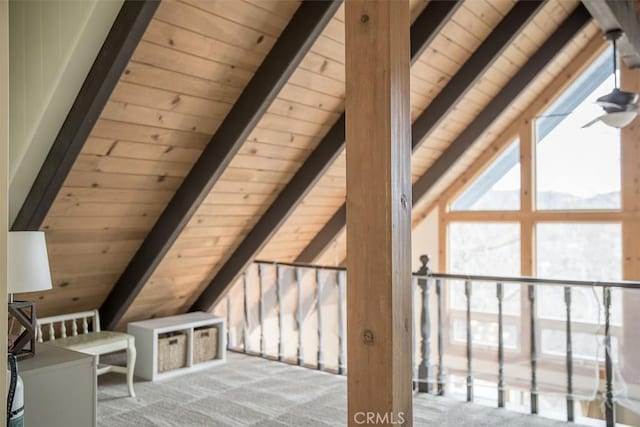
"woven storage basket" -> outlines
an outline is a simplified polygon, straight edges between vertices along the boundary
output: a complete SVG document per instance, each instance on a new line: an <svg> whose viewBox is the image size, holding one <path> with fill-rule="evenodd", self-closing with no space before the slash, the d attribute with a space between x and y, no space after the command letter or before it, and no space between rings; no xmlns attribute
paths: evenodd
<svg viewBox="0 0 640 427"><path fill-rule="evenodd" d="M183 333L174 333L170 334L162 335L158 337L158 372L163 372L174 369L185 367L187 363L187 336Z"/></svg>
<svg viewBox="0 0 640 427"><path fill-rule="evenodd" d="M193 363L195 364L204 362L218 358L218 327L202 327L204 328L195 329L193 339L194 339L193 348Z"/></svg>

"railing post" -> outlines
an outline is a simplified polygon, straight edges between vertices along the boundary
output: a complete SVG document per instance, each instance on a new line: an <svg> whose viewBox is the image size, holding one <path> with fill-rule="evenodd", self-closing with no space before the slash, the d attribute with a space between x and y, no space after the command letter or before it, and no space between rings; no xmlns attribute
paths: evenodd
<svg viewBox="0 0 640 427"><path fill-rule="evenodd" d="M301 367L304 363L303 348L303 334L302 327L303 329L302 308L302 279L303 275L300 268L295 268L296 284L297 292L296 317L296 321L298 332L297 364Z"/></svg>
<svg viewBox="0 0 640 427"><path fill-rule="evenodd" d="M264 312L263 289L263 268L262 264L257 264L258 270L258 283L259 291L258 310L259 314L260 334L260 356L263 357L265 356L264 326Z"/></svg>
<svg viewBox="0 0 640 427"><path fill-rule="evenodd" d="M466 348L467 362L467 376L466 380L467 392L467 402L473 402L473 385L472 362L472 342L471 319L471 282L466 280L465 284L466 306L466 314L467 336Z"/></svg>
<svg viewBox="0 0 640 427"><path fill-rule="evenodd" d="M443 333L443 310L442 283L442 279L437 279L436 282L437 310L437 323L438 359L437 385L438 395L444 395L445 393L444 375L443 356L444 352Z"/></svg>
<svg viewBox="0 0 640 427"><path fill-rule="evenodd" d="M338 270L336 273L337 277L338 297L338 337L339 341L338 364L338 373L342 375L346 374L346 357L344 333L344 329L345 315L343 305L344 307L344 284L342 275Z"/></svg>
<svg viewBox="0 0 640 427"><path fill-rule="evenodd" d="M248 349L247 341L248 339L248 315L247 292L247 270L245 270L242 275L243 291L243 328L242 332L243 340L243 352L247 353Z"/></svg>
<svg viewBox="0 0 640 427"><path fill-rule="evenodd" d="M531 365L531 414L538 414L538 400L537 377L537 361L536 338L536 327L535 325L536 311L535 290L533 285L528 285L528 296L530 303L530 327L531 331L530 336L530 343L531 351L530 349Z"/></svg>
<svg viewBox="0 0 640 427"><path fill-rule="evenodd" d="M572 348L571 311L571 287L565 286L564 290L566 310L566 358L567 380L567 395L566 399L567 409L567 422L574 422L574 409L573 386L573 371Z"/></svg>
<svg viewBox="0 0 640 427"><path fill-rule="evenodd" d="M283 330L283 319L282 292L282 270L280 265L276 264L276 295L278 311L278 360L283 362L284 358L284 353Z"/></svg>
<svg viewBox="0 0 640 427"><path fill-rule="evenodd" d="M412 383L412 389L414 392L418 390L419 376L419 370L418 365L416 361L416 349L417 347L415 330L411 335L411 361ZM411 310L411 314L410 318L412 323L415 322L415 296L417 284L417 280L412 274L410 281L410 292Z"/></svg>
<svg viewBox="0 0 640 427"><path fill-rule="evenodd" d="M315 282L316 280L316 295L317 301L316 305L317 309L317 340L318 344L317 357L317 370L324 370L324 357L322 343L323 345L322 332L322 292L321 273L321 269L316 269Z"/></svg>
<svg viewBox="0 0 640 427"><path fill-rule="evenodd" d="M505 404L504 370L504 352L503 329L503 283L496 283L497 290L498 308L498 382L498 408L504 408Z"/></svg>
<svg viewBox="0 0 640 427"><path fill-rule="evenodd" d="M418 279L418 285L422 292L422 300L420 320L421 328L421 362L418 367L418 391L430 393L431 387L429 380L430 374L431 329L429 314L429 281L427 277L430 272L428 267L429 257L423 254L420 258L422 265L416 274L420 276Z"/></svg>
<svg viewBox="0 0 640 427"><path fill-rule="evenodd" d="M231 306L230 297L227 293L226 299L227 313L227 349L230 350L232 349L231 344L230 338L231 322L230 323L231 317Z"/></svg>
<svg viewBox="0 0 640 427"><path fill-rule="evenodd" d="M605 311L605 335L604 339L605 353L605 368L606 382L605 417L607 427L613 427L615 424L615 409L613 399L612 380L613 376L612 367L612 354L610 330L611 289L608 287L603 287L603 300Z"/></svg>

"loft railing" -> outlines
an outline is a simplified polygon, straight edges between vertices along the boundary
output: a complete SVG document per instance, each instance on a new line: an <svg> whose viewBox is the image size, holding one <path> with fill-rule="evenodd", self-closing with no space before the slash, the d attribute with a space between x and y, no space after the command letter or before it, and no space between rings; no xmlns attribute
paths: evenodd
<svg viewBox="0 0 640 427"><path fill-rule="evenodd" d="M302 284L301 275L303 269L312 270L314 274L314 280L315 292L312 298L317 301L322 301L323 293L322 281L320 277L320 272L334 272L338 298L337 304L338 310L337 334L338 338L338 356L336 373L342 375L346 374L346 343L345 336L346 314L345 309L346 295L345 291L346 269L339 267L319 266L297 263L278 263L262 261L256 261L257 269L258 302L257 307L258 314L259 344L259 352L251 352L248 347L248 304L247 297L250 280L248 280L246 270L242 277L242 300L243 312L241 347L228 349L233 350L240 350L246 353L255 353L262 357L267 357L265 346L265 317L263 280L263 267L270 266L274 268L276 276L275 287L277 323L277 355L275 359L279 361L286 361L284 345L283 331L284 309L283 273L285 268L295 270L295 283L297 299L295 313L296 328L299 332L297 338L297 353L295 363L300 366L305 365L303 346L302 340L303 306L307 305L302 303ZM316 304L317 312L317 338L318 346L316 367L320 370L325 370L323 346L323 303ZM230 299L227 297L227 317L231 312ZM227 343L232 342L227 335ZM230 328L226 331L229 335ZM228 325L230 320L228 316Z"/></svg>
<svg viewBox="0 0 640 427"><path fill-rule="evenodd" d="M416 391L444 395L447 383L445 368L445 335L444 330L446 310L444 299L445 285L458 280L464 284L466 338L464 355L466 359L465 376L467 401L474 401L473 339L472 334L472 284L494 285L497 304L498 333L497 346L497 407L505 407L505 394L504 291L505 285L514 284L525 285L528 304L529 350L530 377L529 382L530 410L533 415L539 412L538 350L536 296L535 287L540 285L561 286L564 294L566 347L565 355L566 375L565 391L567 412L566 419L571 422L575 421L574 366L572 320L572 287L587 287L601 291L604 314L604 372L605 388L604 397L606 426L615 426L615 406L613 389L612 326L612 289L629 289L640 290L640 283L624 281L593 281L546 279L528 277L509 277L435 273L428 270L428 256L421 256L421 269L414 273L412 291L415 298L420 291L419 312L419 350L414 339L414 352L419 351L414 364L414 386ZM274 358L280 361L291 361L296 364L346 375L345 309L346 305L346 272L345 268L298 264L255 261L256 278L250 279L247 269L241 278L242 296L241 345L231 345L232 339L227 335L229 350L269 357L265 345L265 336L271 332L266 325L264 299L265 269L275 269L275 301L277 354ZM325 357L325 339L323 294L327 291L322 275L332 274L337 296L335 333L337 337L337 362L334 369L328 369ZM290 283L294 283L296 294L294 317L297 334L296 354L293 360L286 360L283 322L285 315L283 305L285 298L283 277L285 270L294 275ZM304 358L303 322L310 312L304 308L315 305L317 352L314 365ZM249 329L249 302L247 296L252 286L256 286L258 320L255 331ZM430 297L432 286L435 286L436 335L437 361L432 365L432 322ZM259 333L259 349L254 351L249 344L249 335L253 331ZM231 325L231 300L228 295L226 303L227 324ZM304 285L303 274L312 272L313 278ZM312 292L302 287L312 285ZM305 298L317 302L311 305Z"/></svg>

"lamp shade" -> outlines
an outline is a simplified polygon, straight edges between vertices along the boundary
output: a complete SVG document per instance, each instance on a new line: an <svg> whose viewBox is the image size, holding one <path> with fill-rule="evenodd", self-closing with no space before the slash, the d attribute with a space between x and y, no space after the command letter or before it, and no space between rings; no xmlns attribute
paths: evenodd
<svg viewBox="0 0 640 427"><path fill-rule="evenodd" d="M52 289L52 284L45 238L45 232L35 231L8 232L8 282L7 287L10 294L17 293L41 291Z"/></svg>

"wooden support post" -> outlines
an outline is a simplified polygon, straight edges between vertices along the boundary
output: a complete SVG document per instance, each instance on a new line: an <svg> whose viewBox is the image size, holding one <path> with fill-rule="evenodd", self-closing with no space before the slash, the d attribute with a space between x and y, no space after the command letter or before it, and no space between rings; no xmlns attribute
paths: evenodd
<svg viewBox="0 0 640 427"><path fill-rule="evenodd" d="M623 279L628 280L640 280L640 242L637 238L640 232L640 119L636 118L631 124L621 130L622 206L623 212L631 214L629 218L624 219L622 223ZM635 290L624 290L622 301L623 324L625 325L619 351L623 360L633 360L634 355L638 355L640 351L640 344L637 339L637 331L628 325L637 325L640 320L640 314L638 308L640 304L640 293ZM623 90L635 91L640 90L640 69L630 69L622 63L620 69L621 86ZM637 364L629 363L623 365L621 369L623 378L632 378L638 371ZM619 422L629 424L623 419L619 419Z"/></svg>
<svg viewBox="0 0 640 427"><path fill-rule="evenodd" d="M410 158L411 149L409 95L409 1L347 0L346 5L346 120L347 192L347 266L348 276L347 299L348 397L349 426L359 426L364 424L412 426L411 311L411 191Z"/></svg>

